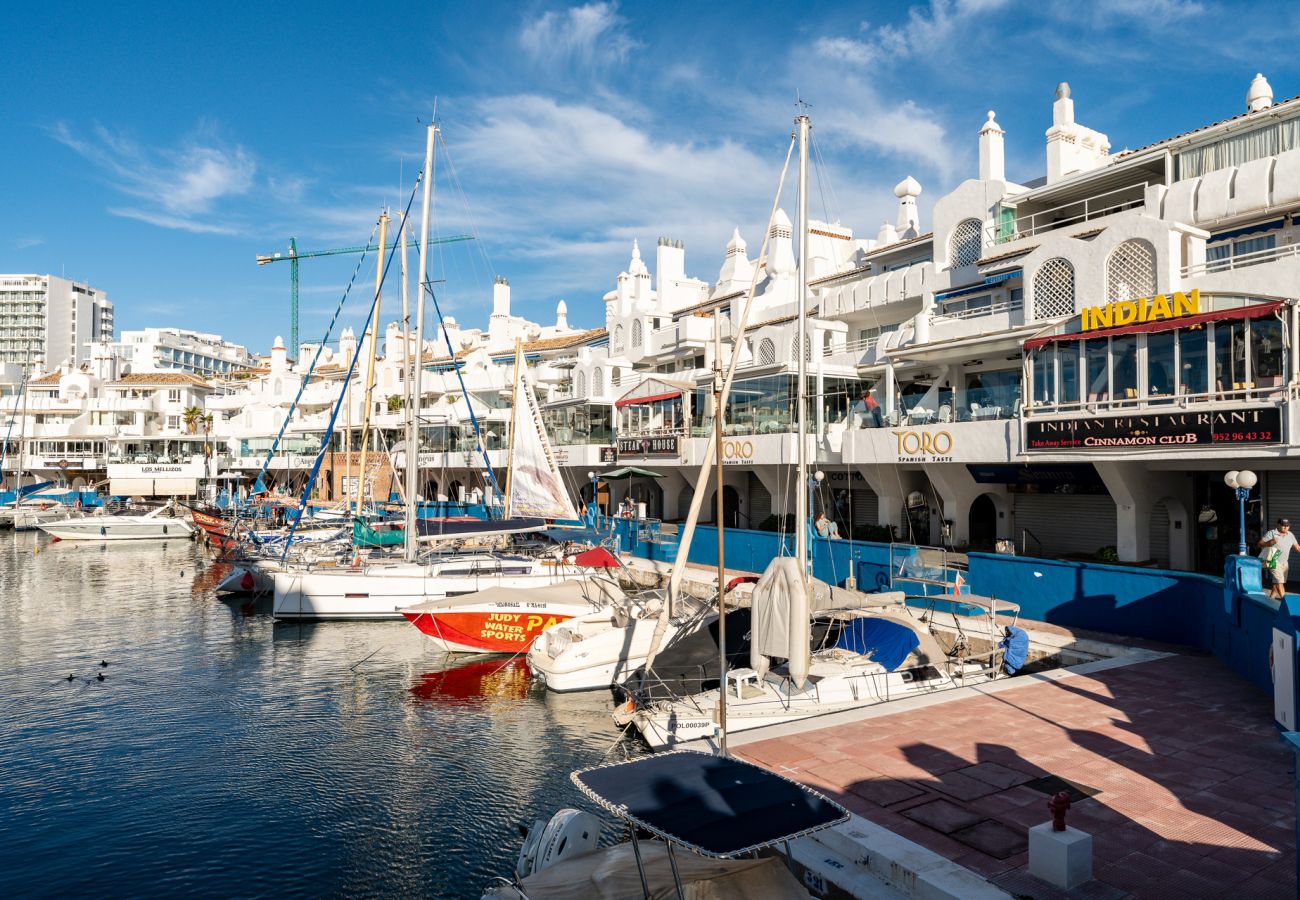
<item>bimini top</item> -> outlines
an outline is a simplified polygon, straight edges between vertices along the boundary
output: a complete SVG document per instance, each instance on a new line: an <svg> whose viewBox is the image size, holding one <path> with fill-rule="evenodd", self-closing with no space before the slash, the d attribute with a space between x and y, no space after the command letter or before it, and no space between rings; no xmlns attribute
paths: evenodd
<svg viewBox="0 0 1300 900"><path fill-rule="evenodd" d="M570 776L581 791L608 811L658 836L710 857L730 857L786 841L848 820L847 810L819 793L765 769L737 759L693 751L676 751L645 757L623 763L576 771Z"/></svg>

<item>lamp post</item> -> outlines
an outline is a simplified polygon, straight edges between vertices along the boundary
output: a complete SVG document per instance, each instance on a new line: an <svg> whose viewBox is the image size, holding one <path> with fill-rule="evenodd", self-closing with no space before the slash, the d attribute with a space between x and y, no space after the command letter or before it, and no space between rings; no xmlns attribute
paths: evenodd
<svg viewBox="0 0 1300 900"><path fill-rule="evenodd" d="M1248 552L1247 548L1245 528L1245 508L1251 490L1257 482L1257 475L1253 472L1248 470L1234 471L1227 472L1224 478L1225 484L1230 488L1234 489L1239 505L1239 544L1238 555L1245 556Z"/></svg>
<svg viewBox="0 0 1300 900"><path fill-rule="evenodd" d="M588 505L587 512L591 519L593 526L597 521L597 479L594 469L586 473L591 485L591 500Z"/></svg>

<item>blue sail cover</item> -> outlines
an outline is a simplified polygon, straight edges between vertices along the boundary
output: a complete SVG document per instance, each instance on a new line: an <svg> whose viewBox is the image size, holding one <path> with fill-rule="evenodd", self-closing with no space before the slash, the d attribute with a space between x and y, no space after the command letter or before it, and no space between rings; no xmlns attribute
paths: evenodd
<svg viewBox="0 0 1300 900"><path fill-rule="evenodd" d="M587 796L615 815L665 839L712 857L728 857L782 842L848 820L847 810L819 793L765 769L732 757L719 757L695 751L677 751L639 758L628 762L573 772L572 780Z"/></svg>
<svg viewBox="0 0 1300 900"><path fill-rule="evenodd" d="M1004 666L1009 674L1013 674L1024 665L1028 655L1029 647L1029 638L1027 633L1024 629L1009 625L1006 630L1006 635L999 645L1004 651Z"/></svg>
<svg viewBox="0 0 1300 900"><path fill-rule="evenodd" d="M844 627L835 646L859 654L870 654L872 659L889 671L896 669L920 643L918 636L907 626L887 618L854 618Z"/></svg>

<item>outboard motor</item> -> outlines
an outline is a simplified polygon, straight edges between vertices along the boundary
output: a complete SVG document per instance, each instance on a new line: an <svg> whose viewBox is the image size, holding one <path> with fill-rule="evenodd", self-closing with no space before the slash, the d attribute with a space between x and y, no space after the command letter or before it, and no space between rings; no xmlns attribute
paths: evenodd
<svg viewBox="0 0 1300 900"><path fill-rule="evenodd" d="M516 867L516 875L521 879L568 859L596 850L600 839L601 821L590 813L570 808L560 809L547 823L537 820L527 836Z"/></svg>

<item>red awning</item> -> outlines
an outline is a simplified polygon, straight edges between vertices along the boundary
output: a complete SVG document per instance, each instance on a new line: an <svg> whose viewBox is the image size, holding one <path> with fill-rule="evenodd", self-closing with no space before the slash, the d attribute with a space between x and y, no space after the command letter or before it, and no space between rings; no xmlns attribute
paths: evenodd
<svg viewBox="0 0 1300 900"><path fill-rule="evenodd" d="M632 398L626 398L618 400L615 405L620 408L632 405L646 404L658 401L672 399L681 397L681 391L674 391L670 392Z"/></svg>
<svg viewBox="0 0 1300 900"><path fill-rule="evenodd" d="M1193 315L1098 330L1045 336L1027 340L1024 345L1025 351L1033 350L1048 344L1107 336L1168 331L1216 321L1263 317L1276 313L1283 304L1282 300L1212 311Z"/></svg>

